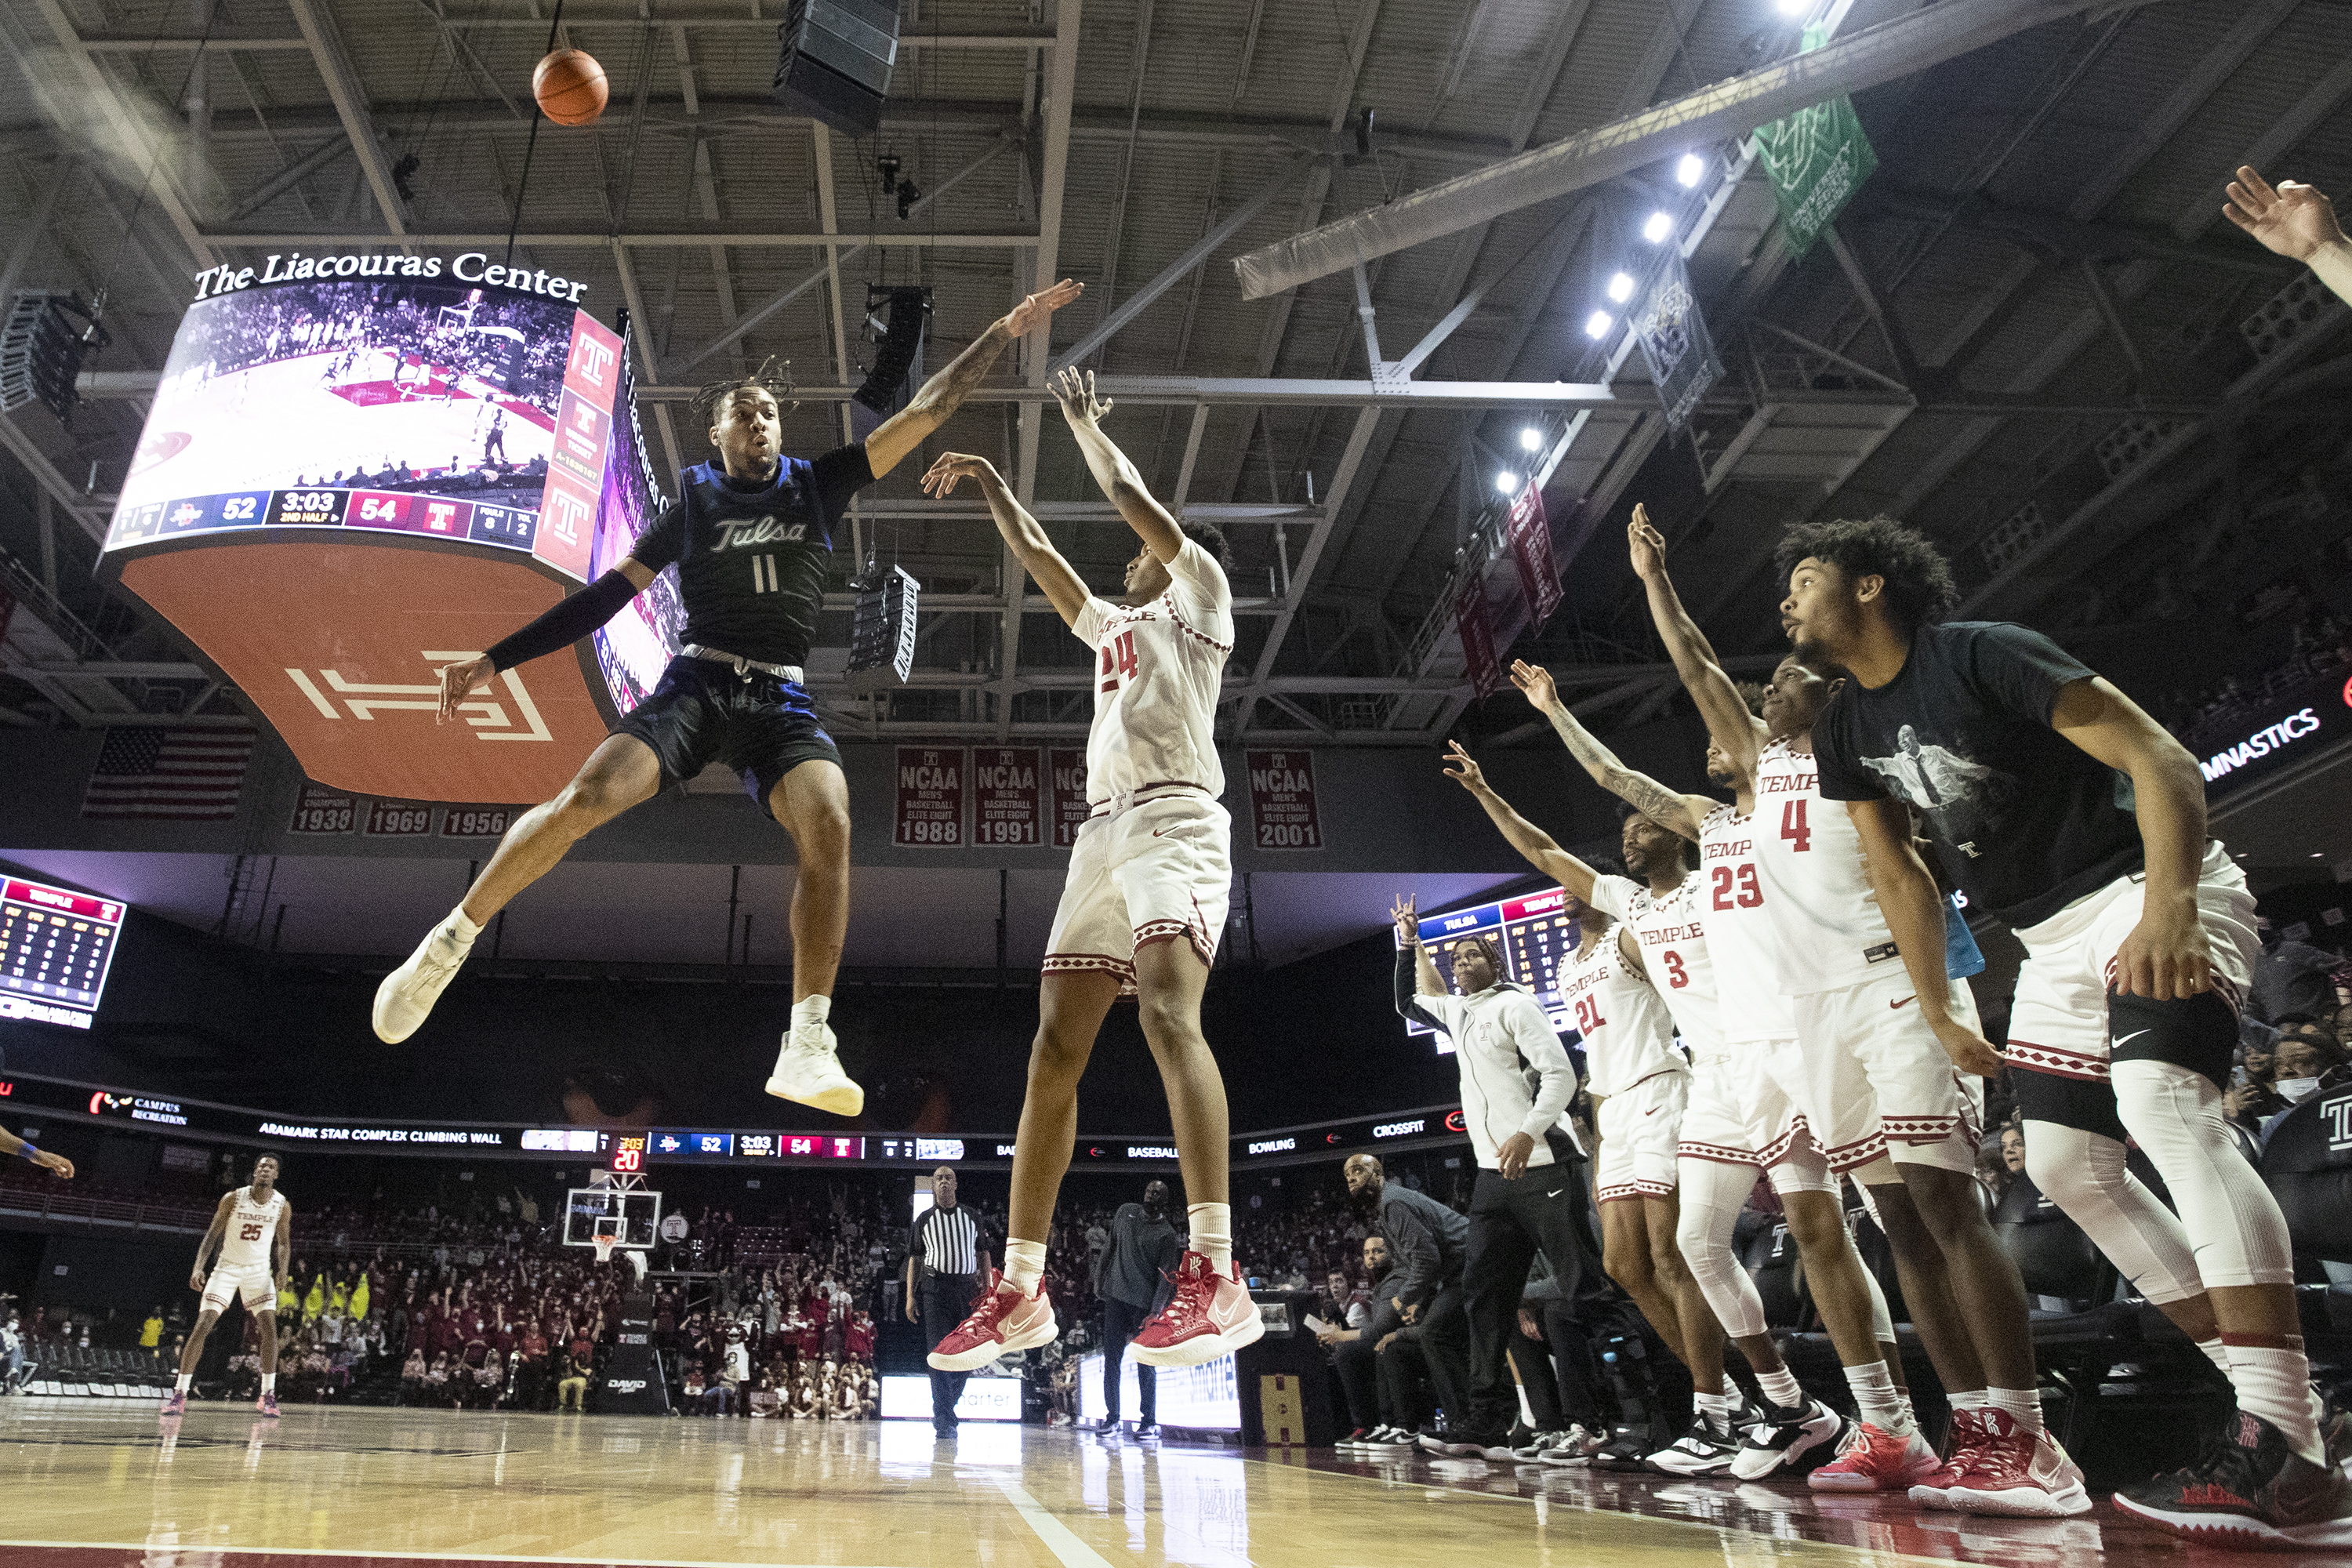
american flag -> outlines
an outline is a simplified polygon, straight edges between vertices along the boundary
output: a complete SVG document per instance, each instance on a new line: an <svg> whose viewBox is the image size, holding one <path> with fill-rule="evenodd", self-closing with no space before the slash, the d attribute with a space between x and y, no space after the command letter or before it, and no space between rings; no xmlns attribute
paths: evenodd
<svg viewBox="0 0 2352 1568"><path fill-rule="evenodd" d="M84 817L193 821L233 818L257 735L252 726L242 724L215 728L110 727L83 797Z"/></svg>

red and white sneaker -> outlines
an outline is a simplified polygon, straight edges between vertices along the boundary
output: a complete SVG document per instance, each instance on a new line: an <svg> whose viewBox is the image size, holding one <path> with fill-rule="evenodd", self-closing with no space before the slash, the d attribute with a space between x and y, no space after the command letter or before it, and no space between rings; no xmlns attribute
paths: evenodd
<svg viewBox="0 0 2352 1568"><path fill-rule="evenodd" d="M1175 1275L1175 1291L1164 1309L1147 1321L1131 1343L1139 1362L1157 1367L1179 1367L1201 1364L1255 1342L1264 1334L1263 1319L1234 1263L1218 1271L1202 1253L1186 1250Z"/></svg>
<svg viewBox="0 0 2352 1568"><path fill-rule="evenodd" d="M1948 1440L1951 1450L1937 1469L1909 1489L1909 1500L1921 1506L1933 1508L1959 1507L1948 1499L1948 1490L1972 1469L1991 1436L1980 1410L1955 1409L1952 1413Z"/></svg>
<svg viewBox="0 0 2352 1568"><path fill-rule="evenodd" d="M264 1418L276 1419L281 1415L278 1398L274 1392L264 1392L257 1402L257 1409Z"/></svg>
<svg viewBox="0 0 2352 1568"><path fill-rule="evenodd" d="M1807 1483L1816 1490L1849 1492L1901 1492L1941 1468L1942 1460L1916 1430L1899 1438L1865 1421L1853 1426L1835 1459L1812 1470Z"/></svg>
<svg viewBox="0 0 2352 1568"><path fill-rule="evenodd" d="M927 1355L928 1364L938 1371L968 1372L991 1363L1005 1354L1052 1343L1059 1331L1049 1300L1043 1288L1026 1295L1004 1281L1001 1271L992 1270L986 1289L972 1312Z"/></svg>
<svg viewBox="0 0 2352 1568"><path fill-rule="evenodd" d="M2018 1426L2013 1416L2006 1411L1989 1409L1978 1413L1986 1426L1986 1440L1969 1470L1944 1488L1944 1505L1968 1512L2022 1517L2066 1517L2087 1512L2092 1505L2082 1472L2057 1441L2045 1431L2029 1433Z"/></svg>

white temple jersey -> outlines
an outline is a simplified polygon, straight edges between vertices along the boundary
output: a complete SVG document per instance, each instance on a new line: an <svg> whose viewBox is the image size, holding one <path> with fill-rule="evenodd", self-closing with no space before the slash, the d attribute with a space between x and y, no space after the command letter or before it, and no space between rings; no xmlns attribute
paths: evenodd
<svg viewBox="0 0 2352 1568"><path fill-rule="evenodd" d="M1213 736L1223 668L1234 642L1230 588L1222 568L1199 544L1188 538L1169 567L1170 588L1150 605L1122 607L1091 595L1072 626L1073 634L1097 652L1094 711L1087 746L1087 794L1092 806L1122 805L1170 786L1196 788L1215 798L1223 792L1223 775Z"/></svg>
<svg viewBox="0 0 2352 1568"><path fill-rule="evenodd" d="M1634 936L1654 990L1664 1004L1686 1044L1697 1052L1712 1052L1725 1041L1716 972L1706 929L1700 917L1701 877L1689 873L1663 899L1632 879L1605 875L1597 877L1591 904L1615 916Z"/></svg>
<svg viewBox="0 0 2352 1568"><path fill-rule="evenodd" d="M1781 987L1772 934L1768 929L1771 916L1757 865L1753 818L1722 804L1709 813L1700 826L1701 868L1696 879L1703 887L1701 908L1715 972L1725 1039L1749 1042L1793 1038L1797 1032L1792 1010Z"/></svg>
<svg viewBox="0 0 2352 1568"><path fill-rule="evenodd" d="M1589 1092L1601 1098L1617 1095L1660 1072L1689 1072L1688 1061L1674 1046L1672 1020L1657 992L1624 962L1618 931L1612 928L1589 952L1572 952L1560 965L1556 981L1561 1001L1583 1041Z"/></svg>
<svg viewBox="0 0 2352 1568"><path fill-rule="evenodd" d="M226 1268L268 1267L272 1262L276 1228L288 1205L281 1193L274 1191L267 1204L255 1204L249 1186L238 1189L215 1267Z"/></svg>
<svg viewBox="0 0 2352 1568"><path fill-rule="evenodd" d="M1759 872L1771 914L1769 923L1781 991L1797 995L1859 985L1903 967L1895 942L1869 881L1864 851L1843 803L1821 796L1815 758L1780 740L1767 744L1757 760L1753 831Z"/></svg>

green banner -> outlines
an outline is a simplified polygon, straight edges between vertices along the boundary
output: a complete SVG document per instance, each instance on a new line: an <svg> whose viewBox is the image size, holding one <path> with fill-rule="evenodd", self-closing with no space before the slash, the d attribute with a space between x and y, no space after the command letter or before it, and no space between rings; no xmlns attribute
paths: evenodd
<svg viewBox="0 0 2352 1568"><path fill-rule="evenodd" d="M1778 201L1791 254L1801 258L1876 166L1875 154L1862 127L1849 96L1842 96L1795 112L1754 132ZM1807 52L1826 41L1826 32L1816 24L1805 31L1802 47Z"/></svg>

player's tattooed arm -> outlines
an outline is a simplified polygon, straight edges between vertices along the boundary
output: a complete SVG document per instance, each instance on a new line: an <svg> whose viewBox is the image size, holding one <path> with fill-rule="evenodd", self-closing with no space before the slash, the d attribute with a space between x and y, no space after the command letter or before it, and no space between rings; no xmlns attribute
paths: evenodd
<svg viewBox="0 0 2352 1568"><path fill-rule="evenodd" d="M200 1291L204 1289L208 1262L224 1238L236 1198L236 1190L233 1189L222 1195L210 1226L200 1241L191 1277L191 1288Z"/></svg>
<svg viewBox="0 0 2352 1568"><path fill-rule="evenodd" d="M892 469L956 411L962 402L982 383L1003 352L1013 342L1043 329L1055 311L1078 299L1084 286L1067 279L1027 297L947 365L928 379L905 408L877 427L865 441L868 467L877 479Z"/></svg>
<svg viewBox="0 0 2352 1568"><path fill-rule="evenodd" d="M1458 742L1449 742L1444 771L1474 796L1512 847L1535 867L1554 879L1580 900L1590 900L1598 875L1591 866L1560 847L1553 837L1526 819L1485 780L1482 769Z"/></svg>
<svg viewBox="0 0 2352 1568"><path fill-rule="evenodd" d="M1953 1015L1951 982L1946 974L1944 901L1913 840L1909 816L1902 802L1883 797L1875 800L1846 802L1846 808L1863 844L1869 883L1897 945L1921 1013L1955 1064L1965 1071L1986 1077L1997 1076L2003 1064L1998 1053L1979 1033Z"/></svg>
<svg viewBox="0 0 2352 1568"><path fill-rule="evenodd" d="M1717 804L1713 798L1672 791L1653 777L1626 766L1611 749L1589 732L1560 699L1549 670L1515 659L1510 673L1513 683L1549 721L1570 752L1595 782L1670 831L1696 841L1705 816Z"/></svg>
<svg viewBox="0 0 2352 1568"><path fill-rule="evenodd" d="M1066 626L1074 626L1089 595L1082 579L1056 550L1035 518L1022 507L994 467L981 456L950 452L939 458L922 478L921 488L935 499L947 499L962 479L971 479L979 485L1002 538L1051 603Z"/></svg>
<svg viewBox="0 0 2352 1568"><path fill-rule="evenodd" d="M1643 582L1654 623L1685 688L1693 698L1715 743L1741 780L1751 776L1763 742L1763 726L1749 710L1738 688L1717 660L1710 644L1680 601L1665 566L1664 536L1649 522L1644 506L1635 505L1627 534L1633 567Z"/></svg>

